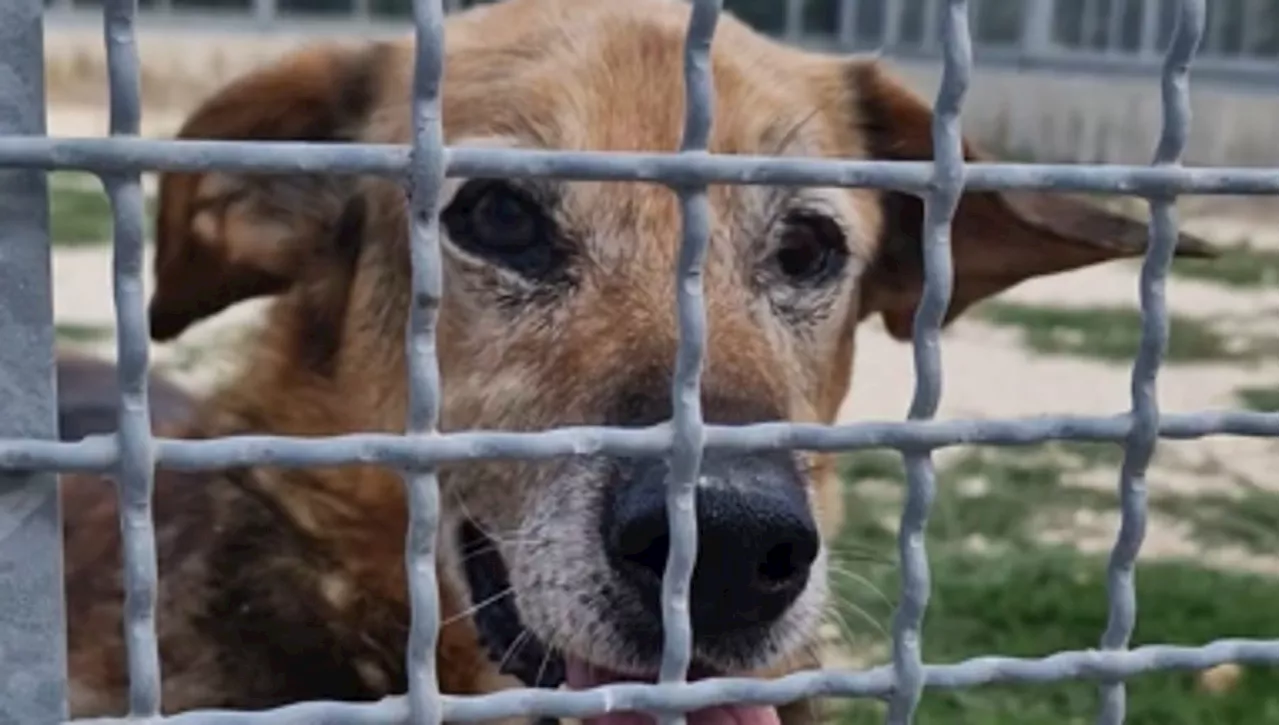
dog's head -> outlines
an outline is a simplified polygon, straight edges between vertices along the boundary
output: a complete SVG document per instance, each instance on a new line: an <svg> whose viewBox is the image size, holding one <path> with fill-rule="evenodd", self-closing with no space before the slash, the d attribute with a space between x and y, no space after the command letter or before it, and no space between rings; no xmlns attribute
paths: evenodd
<svg viewBox="0 0 1280 725"><path fill-rule="evenodd" d="M571 425L652 426L672 416L671 376L677 351L676 269L681 227L677 197L662 185L476 178L448 180L440 214L445 286L438 333L445 429L534 430ZM328 381L350 427L394 430L402 425L406 393L402 344L410 290L404 188L387 180L171 174L162 180L153 332L171 338L193 321L249 296L279 295L271 335L288 351L282 364ZM701 408L707 422L729 424L775 421L832 422L848 387L857 323L878 314L894 337L908 340L922 288L920 201L909 195L865 189L714 186L710 191L710 238L703 280L708 333ZM471 589L485 633L505 639L508 664L544 643L569 664L639 676L655 672L662 644L659 596L666 555L665 461L586 457L544 462L504 462L451 466L444 470L447 568ZM683 116L682 48L690 8L684 3L512 0L457 16L448 24L443 120L450 145L506 148L662 152L678 148ZM696 665L704 671L743 673L772 668L807 645L825 605L824 537L840 518L830 463L824 456L774 453L737 457L708 453L698 484L699 558L691 591ZM925 160L932 158L930 108L873 61L807 53L772 42L725 15L711 47L716 99L711 151L726 154ZM391 44L360 48L309 50L226 87L193 115L182 135L212 138L296 138L406 143L409 139L411 48ZM965 194L953 224L954 288L948 322L974 303L1027 279L1142 253L1146 227L1081 202L1043 194ZM1196 240L1183 239L1182 254L1203 252ZM492 611L519 619L484 619Z"/></svg>

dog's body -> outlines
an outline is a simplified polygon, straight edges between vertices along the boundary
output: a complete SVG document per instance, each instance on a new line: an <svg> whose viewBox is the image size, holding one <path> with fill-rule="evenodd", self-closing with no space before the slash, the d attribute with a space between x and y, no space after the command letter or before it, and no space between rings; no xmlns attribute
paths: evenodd
<svg viewBox="0 0 1280 725"><path fill-rule="evenodd" d="M406 502L398 473L369 465L323 470L242 469L216 473L157 472L155 505L160 574L158 613L165 711L212 707L262 708L305 699L370 700L403 691L408 612L403 561ZM535 430L573 424L652 425L668 419L676 338L673 272L680 234L675 198L662 187L627 184L449 180L440 216L446 267L439 331L443 429ZM407 399L403 333L411 294L403 188L391 180L210 175L168 174L161 181L152 332L162 340L248 296L278 297L241 373L197 408L180 434L195 438L251 433L307 436L404 429ZM443 618L438 669L445 693L489 692L524 680L581 687L611 678L651 676L661 638L654 602L665 550L660 463L588 459L450 465L441 470L443 517L439 570ZM777 420L833 422L848 386L857 322L879 312L893 335L906 340L921 287L918 199L870 190L715 187L705 285L709 328L702 409L708 420L729 423ZM661 1L511 0L449 19L442 119L449 144L667 152L678 147L683 103L681 64L688 5ZM768 674L816 665L813 646L825 601L824 538L839 526L841 498L827 457L778 454L741 461L708 455L699 494L701 562L694 582L695 664L699 673ZM712 152L930 159L929 109L868 61L809 54L771 42L726 15L719 24L712 54L717 97ZM191 116L180 135L192 138L407 142L412 48L405 42L307 49L225 87ZM1142 253L1144 227L1067 199L985 193L964 198L954 227L955 281L950 320L970 304L1030 277ZM118 523L111 488L76 479L65 486L72 714L122 713L125 700Z"/></svg>

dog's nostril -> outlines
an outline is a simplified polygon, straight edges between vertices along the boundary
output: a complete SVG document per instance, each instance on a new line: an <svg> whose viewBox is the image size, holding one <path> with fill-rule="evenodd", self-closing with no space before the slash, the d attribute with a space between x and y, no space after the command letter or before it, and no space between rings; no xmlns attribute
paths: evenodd
<svg viewBox="0 0 1280 725"><path fill-rule="evenodd" d="M664 571L668 555L669 539L665 533L656 535L650 532L632 532L624 532L618 548L618 553L625 562L635 568L643 576L651 576L660 580Z"/></svg>
<svg viewBox="0 0 1280 725"><path fill-rule="evenodd" d="M781 585L785 585L794 575L797 569L794 562L794 545L787 543L773 546L767 553L757 569L757 575L760 582L765 588L775 588Z"/></svg>
<svg viewBox="0 0 1280 725"><path fill-rule="evenodd" d="M798 580L805 577L817 554L816 548L810 541L792 540L778 543L768 548L760 560L756 570L757 584L761 589L768 591L778 591L794 586Z"/></svg>

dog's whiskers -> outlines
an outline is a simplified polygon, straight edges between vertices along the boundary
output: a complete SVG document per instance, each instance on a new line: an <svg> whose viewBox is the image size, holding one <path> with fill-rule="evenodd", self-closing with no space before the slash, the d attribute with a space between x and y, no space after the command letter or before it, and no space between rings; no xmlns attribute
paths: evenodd
<svg viewBox="0 0 1280 725"><path fill-rule="evenodd" d="M461 511L464 520L473 526L489 540L500 543L513 543L518 544L523 533L520 529L504 534L492 531L483 524L472 514L463 498L456 489L449 489L449 493Z"/></svg>
<svg viewBox="0 0 1280 725"><path fill-rule="evenodd" d="M454 615L443 620L441 624L442 627L464 618L470 617L479 611L497 602L513 593L513 587L508 587L503 590Z"/></svg>
<svg viewBox="0 0 1280 725"><path fill-rule="evenodd" d="M532 635L531 631L526 626L521 632L503 654L497 666L500 673L504 669L509 660L518 653L529 640Z"/></svg>
<svg viewBox="0 0 1280 725"><path fill-rule="evenodd" d="M832 563L828 568L829 574L835 574L855 583L874 594L880 601L888 607L892 609L893 604L886 594L869 579L866 577Z"/></svg>
<svg viewBox="0 0 1280 725"><path fill-rule="evenodd" d="M824 609L824 613L835 618L830 620L841 630L847 644L852 645L856 636L853 629L844 615L841 605L846 608L872 627L879 636L888 640L890 636L884 625L862 607L851 601L837 596Z"/></svg>
<svg viewBox="0 0 1280 725"><path fill-rule="evenodd" d="M556 650L549 646L545 647L543 656L534 680L534 686L539 686L542 681L547 666L551 657Z"/></svg>
<svg viewBox="0 0 1280 725"><path fill-rule="evenodd" d="M891 557L875 549L855 544L828 542L826 545L828 550L839 560L867 562L888 565L892 565L897 562Z"/></svg>

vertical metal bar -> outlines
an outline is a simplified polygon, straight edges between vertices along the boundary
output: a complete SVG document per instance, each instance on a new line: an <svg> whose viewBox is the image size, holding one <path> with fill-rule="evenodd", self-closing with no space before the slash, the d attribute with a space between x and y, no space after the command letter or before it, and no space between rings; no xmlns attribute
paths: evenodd
<svg viewBox="0 0 1280 725"><path fill-rule="evenodd" d="M152 512L154 460L148 400L147 379L149 337L143 280L143 199L139 172L109 174L102 177L111 202L114 234L113 265L114 302L116 309L119 396L117 481L124 570L124 622L128 664L130 716L146 718L159 714L161 703L160 672L155 617L157 578L156 544ZM109 131L113 137L138 135L140 126L139 67L133 23L137 0L110 0L104 4L104 26L110 95Z"/></svg>
<svg viewBox="0 0 1280 725"><path fill-rule="evenodd" d="M1208 28L1205 49L1212 55L1221 57L1226 55L1226 42L1227 16L1228 6L1226 0L1219 0L1211 8L1206 6Z"/></svg>
<svg viewBox="0 0 1280 725"><path fill-rule="evenodd" d="M966 173L961 136L961 110L972 72L972 49L966 0L948 0L941 35L944 66L931 129L934 151L933 177L925 202L922 239L925 285L913 324L913 345L916 385L908 415L912 421L933 418L941 398L943 381L940 354L940 331L953 291L953 263L951 249L951 225L963 187ZM886 715L889 725L906 725L911 722L923 689L924 677L921 649L923 620L930 596L930 575L926 544L926 529L936 487L934 465L929 451L904 450L907 490L898 538L901 579L900 599L893 620L893 664L896 686Z"/></svg>
<svg viewBox="0 0 1280 725"><path fill-rule="evenodd" d="M1099 11L1098 0L1076 0L1082 3L1081 12L1082 12L1081 25L1080 48L1093 49L1095 36L1097 32Z"/></svg>
<svg viewBox="0 0 1280 725"><path fill-rule="evenodd" d="M705 184L674 187L679 199L682 222L682 237L675 280L678 327L678 343L672 387L673 416L671 430L673 438L666 505L670 533L668 557L662 583L662 615L664 638L659 683L685 681L692 654L692 631L689 610L690 585L697 557L696 484L700 470L705 436L700 397L706 338L706 318L703 294L703 270L710 231L710 205ZM693 0L684 48L685 117L679 152L687 157L703 156L708 153L714 108L714 93L710 49L722 4L720 0ZM664 725L684 725L686 716L663 714L660 720Z"/></svg>
<svg viewBox="0 0 1280 725"><path fill-rule="evenodd" d="M1246 59L1255 54L1254 49L1264 25L1263 16L1264 3L1274 0L1246 0L1241 10L1243 14L1241 21L1242 26L1241 45L1237 55L1242 59Z"/></svg>
<svg viewBox="0 0 1280 725"><path fill-rule="evenodd" d="M62 529L57 476L51 472L0 474L0 722L40 725L62 722L66 717L66 653L63 594ZM49 440L57 437L54 389L54 336L51 282L48 179L44 170L0 169L0 400L4 401L4 414L0 416L0 436ZM42 0L6 0L0 3L0 135L42 136L46 134Z"/></svg>
<svg viewBox="0 0 1280 725"><path fill-rule="evenodd" d="M857 40L857 0L839 0L838 17L838 28L837 32L839 47L845 50L849 50L856 46Z"/></svg>
<svg viewBox="0 0 1280 725"><path fill-rule="evenodd" d="M928 48L932 41L939 37L938 30L940 17L942 9L941 3L948 0L924 0L924 9L922 17L922 28L919 45L923 47Z"/></svg>
<svg viewBox="0 0 1280 725"><path fill-rule="evenodd" d="M1107 567L1108 621L1099 646L1104 650L1127 649L1135 624L1137 606L1134 579L1136 561L1145 533L1147 518L1146 473L1157 443L1160 414L1156 388L1157 376L1167 347L1169 320L1165 297L1165 284L1177 240L1176 198L1172 195L1150 198L1149 246L1143 261L1139 283L1142 333L1131 376L1132 424L1126 443L1119 484L1121 527ZM1162 73L1163 126L1152 164L1159 167L1179 167L1190 129L1189 67L1205 26L1205 0L1179 0L1177 22ZM1102 701L1098 725L1119 725L1125 720L1126 690L1122 680L1101 685Z"/></svg>
<svg viewBox="0 0 1280 725"><path fill-rule="evenodd" d="M1106 51L1110 54L1114 54L1120 51L1123 45L1123 22L1125 10L1129 0L1109 0L1107 30Z"/></svg>
<svg viewBox="0 0 1280 725"><path fill-rule="evenodd" d="M1021 45L1022 54L1027 57L1038 57L1046 55L1054 43L1053 34L1054 0L1025 0L1026 4L1024 11Z"/></svg>
<svg viewBox="0 0 1280 725"><path fill-rule="evenodd" d="M409 398L406 436L429 436L437 433L440 402L440 380L436 344L437 320L442 291L442 263L439 242L439 207L445 167L441 96L444 62L444 12L441 0L414 0L415 60L412 87L412 145L409 178L411 301L405 336ZM411 620L406 658L411 722L415 725L436 725L443 718L436 667L436 650L440 620L436 566L436 542L439 518L438 476L434 467L404 471L409 509L405 562L411 609Z"/></svg>
<svg viewBox="0 0 1280 725"><path fill-rule="evenodd" d="M254 16L260 26L266 26L274 24L277 18L278 13L276 0L253 0Z"/></svg>
<svg viewBox="0 0 1280 725"><path fill-rule="evenodd" d="M804 31L803 25L805 0L785 0L785 21L783 35L789 41L794 42L801 38Z"/></svg>
<svg viewBox="0 0 1280 725"><path fill-rule="evenodd" d="M890 51L897 47L901 40L901 30L903 15L905 9L904 0L886 0L884 11L881 44L883 50Z"/></svg>
<svg viewBox="0 0 1280 725"><path fill-rule="evenodd" d="M1139 51L1141 57L1150 58L1156 54L1156 46L1158 42L1159 19L1158 0L1140 0L1142 7L1142 21Z"/></svg>

